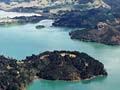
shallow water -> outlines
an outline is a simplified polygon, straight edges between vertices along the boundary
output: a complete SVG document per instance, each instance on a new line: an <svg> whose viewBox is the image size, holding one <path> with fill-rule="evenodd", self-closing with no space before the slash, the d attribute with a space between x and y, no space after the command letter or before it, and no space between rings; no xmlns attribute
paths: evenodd
<svg viewBox="0 0 120 90"><path fill-rule="evenodd" d="M49 51L54 50L76 50L81 52L85 52L104 63L105 67L107 70L109 74L107 78L97 78L93 80L89 81L75 82L55 81L39 80L34 81L34 82L26 88L29 90L120 90L120 74L119 70L120 66L120 46L109 46L101 44L95 43L83 42L75 40L71 40L68 34L72 29L68 28L50 27L50 22L53 22L50 20L41 21L41 22L37 24L29 24L17 26L5 27L0 27L0 54L2 54L6 56L12 57L20 60L25 58L25 57L30 55L32 54L36 54L49 50ZM42 29L35 29L35 26L41 24L47 25L46 26L46 27Z"/></svg>

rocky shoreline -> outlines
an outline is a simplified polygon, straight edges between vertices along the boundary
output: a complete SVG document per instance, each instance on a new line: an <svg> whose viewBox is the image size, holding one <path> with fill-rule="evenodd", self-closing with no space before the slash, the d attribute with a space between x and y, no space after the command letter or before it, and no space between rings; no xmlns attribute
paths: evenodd
<svg viewBox="0 0 120 90"><path fill-rule="evenodd" d="M105 69L103 64L97 60L84 53L80 53L76 51L55 51L51 52L47 51L38 55L33 55L28 57L24 60L19 61L15 59L7 58L3 56L0 56L0 90L24 90L27 85L29 84L37 77L48 80L62 80L71 81L86 80L91 79L95 77L102 76L107 76L107 73Z"/></svg>
<svg viewBox="0 0 120 90"><path fill-rule="evenodd" d="M35 16L21 16L10 18L11 17L0 18L0 26L4 26L8 25L6 26L11 25L18 24L18 25L30 23L37 23L42 20L47 19L49 18L45 16L39 16L33 15Z"/></svg>
<svg viewBox="0 0 120 90"><path fill-rule="evenodd" d="M67 11L65 12L61 12L59 13L59 17L55 19L55 23L54 21L53 26L67 27L76 28L84 28L84 30L79 30L73 31L69 33L71 38L72 39L76 39L82 41L91 42L95 42L110 45L120 45L120 12L119 14L120 6L119 8L120 1L118 0L117 0L114 2L111 0L104 0L105 3L111 7L109 8L102 7L89 9L83 10L81 11L76 9L76 10ZM99 1L101 0L96 0Z"/></svg>
<svg viewBox="0 0 120 90"><path fill-rule="evenodd" d="M100 22L99 24L98 22L97 28L91 29L78 30L70 32L69 34L71 38L72 39L76 39L81 41L92 42L103 43L103 44L115 46L116 45L120 45L120 24L115 22L114 21L114 25L112 21L112 25L108 24L109 23ZM120 20L117 20L117 22L120 22Z"/></svg>
<svg viewBox="0 0 120 90"><path fill-rule="evenodd" d="M94 9L90 10L82 11L75 10L66 12L61 12L60 17L59 15L59 19L58 17L53 24L53 26L69 27L74 28L85 28L82 30L78 30L70 32L69 34L71 38L72 39L76 39L82 41L91 42L95 42L102 43L108 45L120 45L120 16L119 16L120 14L116 12L112 13L111 12L110 10L102 8L98 8L100 9Z"/></svg>

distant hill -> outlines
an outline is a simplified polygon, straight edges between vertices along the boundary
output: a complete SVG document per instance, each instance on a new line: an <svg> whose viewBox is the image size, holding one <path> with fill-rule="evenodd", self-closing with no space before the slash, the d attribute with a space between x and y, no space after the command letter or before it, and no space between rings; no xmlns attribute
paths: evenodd
<svg viewBox="0 0 120 90"><path fill-rule="evenodd" d="M76 5L79 5L74 8L79 7L81 8L80 4L81 5L85 5L86 7L86 5L91 8L99 8L100 7L111 8L109 5L102 0L0 0L0 8L4 8L7 9L8 7L8 9L12 8L13 10L13 8L24 7L35 7L33 6L38 7L44 7L48 6L46 7L50 6L49 7L53 6L62 5L72 5L70 6L74 5L72 6ZM111 2L109 0L105 0L107 2ZM2 1L2 5L1 3ZM72 8L74 7L70 7ZM4 3L6 4L3 4Z"/></svg>
<svg viewBox="0 0 120 90"><path fill-rule="evenodd" d="M69 10L67 11L74 10L79 10L83 11L92 9L97 8L102 8L100 7L110 9L114 12L114 10L117 14L118 13L120 5L120 0L113 0L115 1L111 0L0 0L0 9L6 10L10 11L8 10L19 12L27 12L25 11L29 12L27 11L32 12L34 12L38 10L44 9L47 10L51 10L53 12L57 12L62 10L64 11L67 10L65 11Z"/></svg>
<svg viewBox="0 0 120 90"><path fill-rule="evenodd" d="M77 0L0 0L0 2L10 3L11 2L27 2L36 1L43 2L41 1L50 2L54 2L58 1L63 2L73 2Z"/></svg>

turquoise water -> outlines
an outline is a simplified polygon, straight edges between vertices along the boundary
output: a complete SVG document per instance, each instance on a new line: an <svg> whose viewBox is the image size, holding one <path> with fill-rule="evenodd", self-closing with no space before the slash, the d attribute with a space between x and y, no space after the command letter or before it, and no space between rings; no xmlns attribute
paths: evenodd
<svg viewBox="0 0 120 90"><path fill-rule="evenodd" d="M49 51L54 50L76 50L81 52L85 52L104 63L105 67L107 70L109 74L107 78L97 78L93 80L89 81L75 82L55 81L39 80L34 81L32 84L27 87L27 90L120 90L120 69L120 46L109 46L101 44L96 43L80 42L82 41L71 40L68 34L68 32L72 30L73 29L68 28L50 27L51 20L46 20L36 24L29 24L18 26L4 27L0 27L0 54L18 59L23 59L27 56L31 55L32 54L36 54L49 50ZM43 29L35 29L35 26L41 24L43 24L47 26Z"/></svg>

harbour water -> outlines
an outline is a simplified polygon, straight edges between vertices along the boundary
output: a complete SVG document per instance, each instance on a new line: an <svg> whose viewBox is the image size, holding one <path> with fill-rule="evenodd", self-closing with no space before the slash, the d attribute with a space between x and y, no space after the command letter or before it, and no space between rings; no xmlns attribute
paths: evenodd
<svg viewBox="0 0 120 90"><path fill-rule="evenodd" d="M120 90L120 74L119 70L120 66L120 46L109 46L101 44L96 43L84 42L79 41L75 40L71 40L69 36L69 32L74 29L69 28L61 27L63 28L57 27L50 27L50 26L53 21L51 20L44 20L39 23L35 24L30 24L7 27L0 27L0 54L3 55L11 57L19 60L23 59L27 56L29 56L33 54L37 54L45 51L60 50L71 50L75 51L76 50L82 52L84 52L99 60L103 63L104 63L106 70L107 68L108 73L108 77L104 78L98 78L88 81L73 82L57 81L37 80L30 84L27 88L27 90ZM46 27L42 29L36 29L35 26L40 24L44 24ZM4 12L0 13L1 17L4 13L5 14Z"/></svg>

